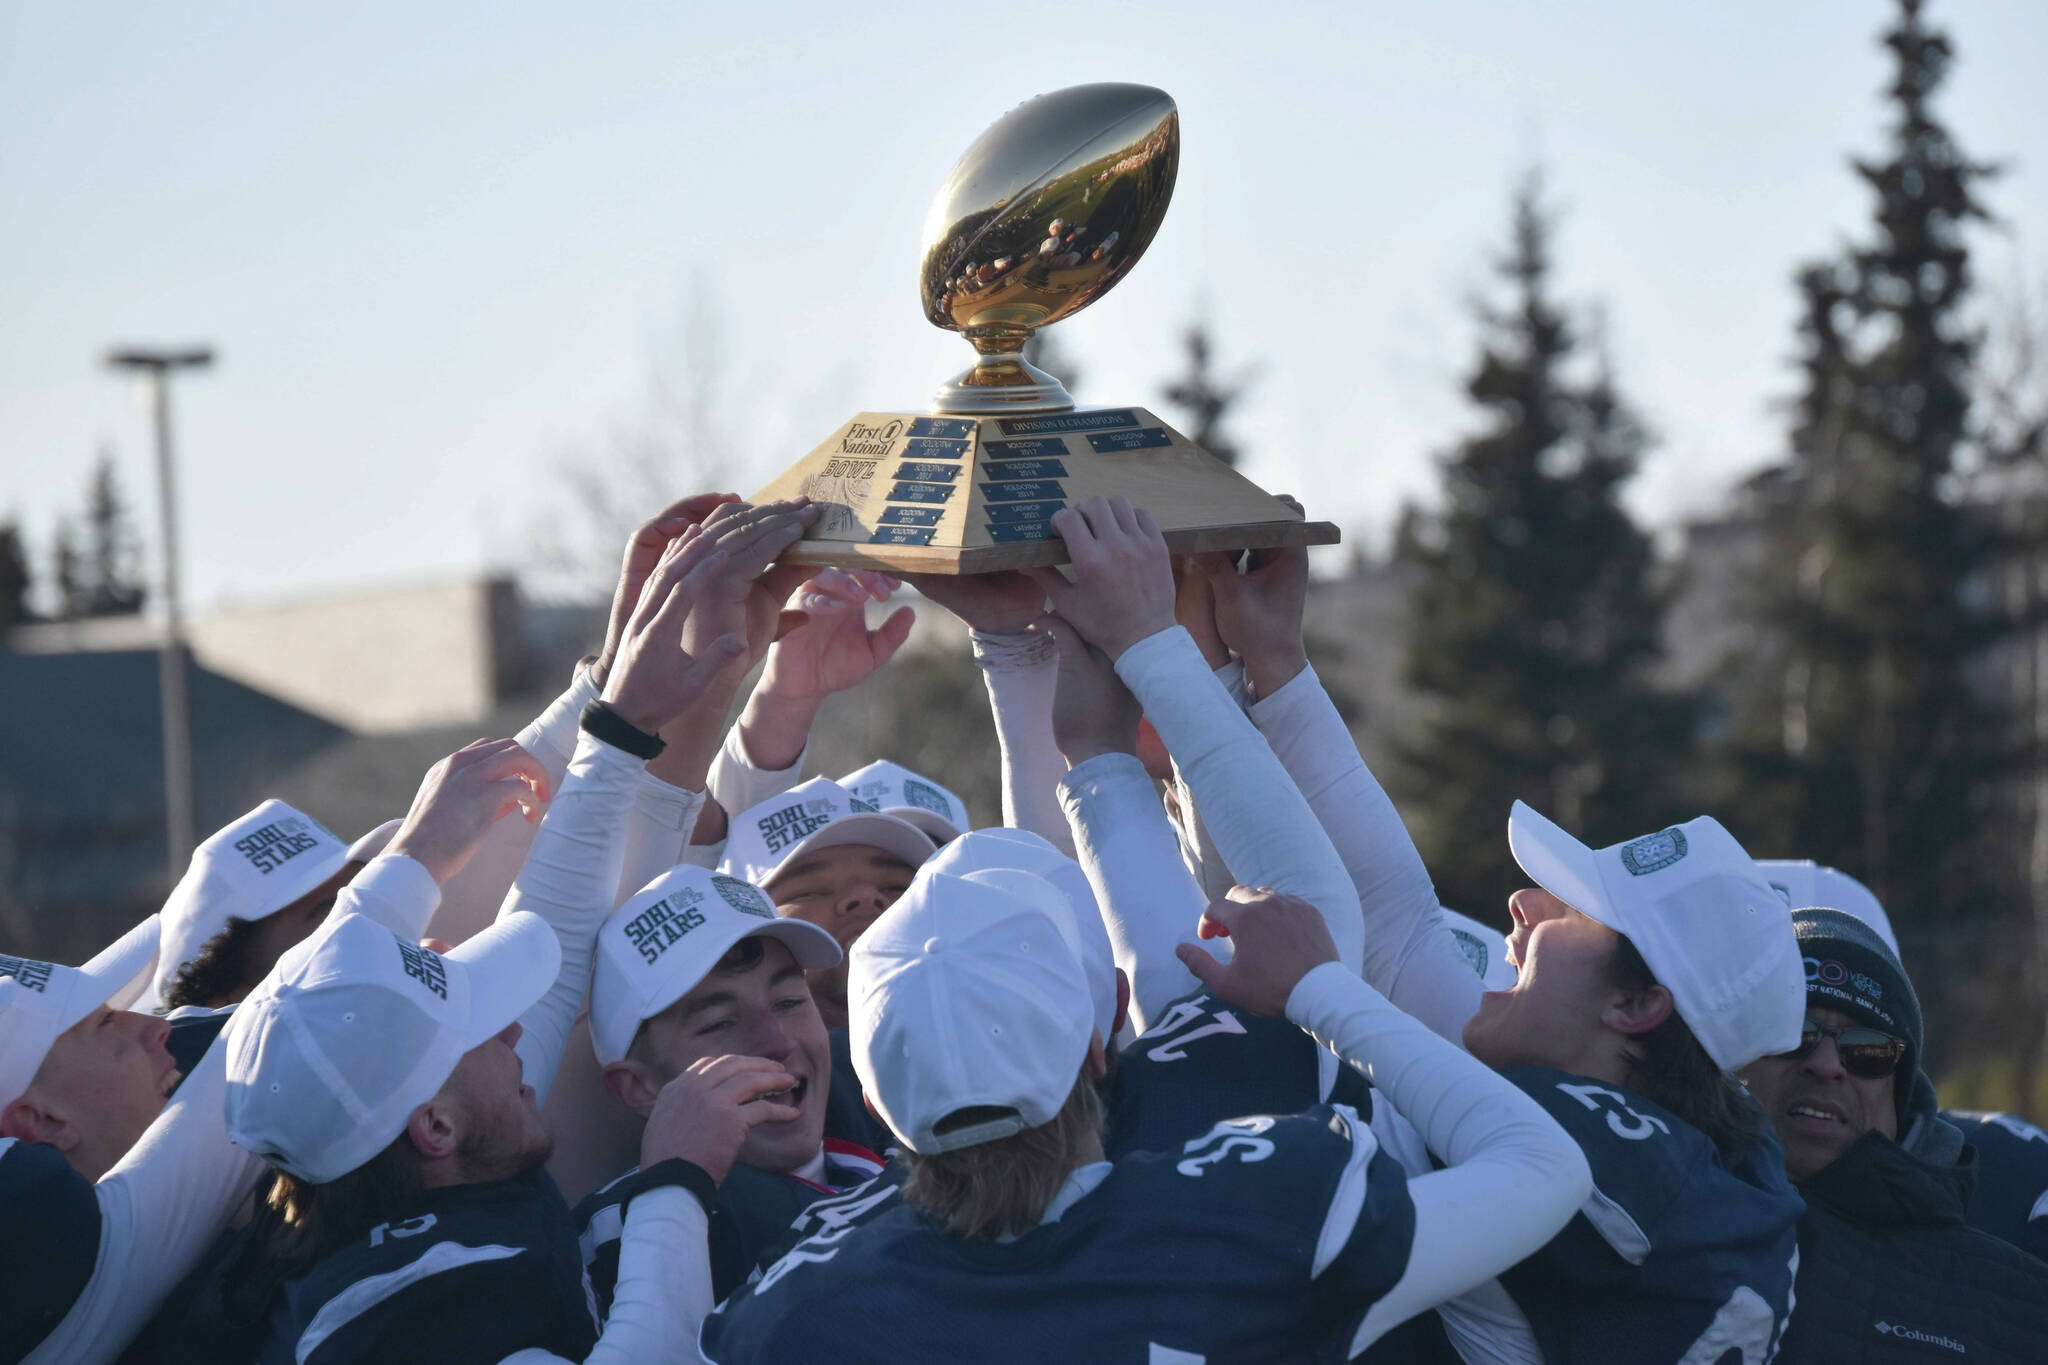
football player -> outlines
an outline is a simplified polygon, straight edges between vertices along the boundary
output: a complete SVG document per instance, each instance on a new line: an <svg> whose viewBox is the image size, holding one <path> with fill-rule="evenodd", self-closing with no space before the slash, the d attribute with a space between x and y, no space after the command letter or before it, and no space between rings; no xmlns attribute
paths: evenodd
<svg viewBox="0 0 2048 1365"><path fill-rule="evenodd" d="M625 903L600 930L590 1006L592 1041L613 1099L639 1115L652 1115L667 1084L701 1062L732 1054L773 1062L795 1079L787 1093L766 1096L794 1112L794 1118L754 1124L711 1211L709 1230L713 1293L720 1299L742 1283L806 1205L874 1178L884 1166L881 1156L856 1144L826 1136L826 1116L834 1079L826 1028L812 999L806 974L839 965L842 950L827 932L799 918L778 918L767 895L747 883L694 866L679 866ZM633 1189L637 1169L599 1189L574 1211L582 1253L601 1313L608 1313L618 1273L623 1196Z"/></svg>

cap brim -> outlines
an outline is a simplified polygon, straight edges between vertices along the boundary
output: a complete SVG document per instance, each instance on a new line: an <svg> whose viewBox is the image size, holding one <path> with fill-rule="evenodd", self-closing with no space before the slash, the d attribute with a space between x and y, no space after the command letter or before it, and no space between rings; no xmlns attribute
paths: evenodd
<svg viewBox="0 0 2048 1365"><path fill-rule="evenodd" d="M159 947L162 923L161 913L156 913L137 924L77 970L92 984L71 1001L63 1027L68 1028L103 1004L127 997L140 978L151 969Z"/></svg>
<svg viewBox="0 0 2048 1365"><path fill-rule="evenodd" d="M1595 851L1519 799L1510 810L1509 833L1510 850L1519 866L1541 887L1583 914L1618 932L1627 932L1605 901Z"/></svg>
<svg viewBox="0 0 2048 1365"><path fill-rule="evenodd" d="M559 976L562 948L553 927L531 912L515 912L502 917L443 956L450 962L462 965L468 981L470 1019L465 1031L464 1050L482 1043L514 1023L543 997Z"/></svg>
<svg viewBox="0 0 2048 1365"><path fill-rule="evenodd" d="M884 807L882 814L897 818L913 825L925 833L939 846L943 846L958 838L965 832L944 816L922 807Z"/></svg>
<svg viewBox="0 0 2048 1365"><path fill-rule="evenodd" d="M895 816L878 813L856 813L838 819L795 844L781 861L757 883L765 887L798 860L819 849L838 846L861 845L876 847L896 857L913 869L920 867L937 851L937 844L924 831Z"/></svg>

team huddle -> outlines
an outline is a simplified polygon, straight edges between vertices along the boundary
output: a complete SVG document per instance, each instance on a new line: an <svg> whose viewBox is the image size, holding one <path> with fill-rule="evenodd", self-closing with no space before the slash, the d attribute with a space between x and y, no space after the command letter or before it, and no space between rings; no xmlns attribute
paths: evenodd
<svg viewBox="0 0 2048 1365"><path fill-rule="evenodd" d="M1528 887L1512 896L1507 938L1448 909L1302 647L1305 551L1175 558L1145 511L1094 498L1055 517L1071 568L914 581L967 624L1001 739L1002 823L980 828L954 793L883 758L835 779L802 774L820 703L889 666L911 627L907 609L871 626L867 608L900 586L880 573L778 565L818 510L707 494L668 507L628 542L604 647L518 737L472 743L430 768L410 811L350 843L275 800L207 838L162 909L79 968L0 955L0 1362L682 1361L1545 1362L1681 1365L2048 1358L2048 1135L2015 1117L1946 1113L1921 1067L1921 1012L1881 905L1851 877L1808 861L1756 861L1709 815L1597 850L1520 801L1501 813Z"/></svg>

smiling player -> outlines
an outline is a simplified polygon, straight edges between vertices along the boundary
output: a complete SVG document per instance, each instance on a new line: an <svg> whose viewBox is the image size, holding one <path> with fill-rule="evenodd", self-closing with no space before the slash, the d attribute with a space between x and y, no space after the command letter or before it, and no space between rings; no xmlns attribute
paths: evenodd
<svg viewBox="0 0 2048 1365"><path fill-rule="evenodd" d="M693 866L679 866L615 911L601 932L591 1000L592 1036L607 1088L620 1103L642 1115L651 1113L665 1084L725 1057L761 1058L789 1073L795 1084L759 1098L792 1111L794 1117L754 1124L712 1209L709 1231L714 1296L722 1298L745 1279L807 1204L872 1178L882 1167L881 1157L860 1146L825 1136L826 1113L833 1088L831 1049L805 974L839 966L841 951L827 932L798 918L778 918L766 894L743 882ZM601 1309L608 1309L617 1275L622 1206L638 1186L637 1169L595 1192L576 1209L582 1252Z"/></svg>

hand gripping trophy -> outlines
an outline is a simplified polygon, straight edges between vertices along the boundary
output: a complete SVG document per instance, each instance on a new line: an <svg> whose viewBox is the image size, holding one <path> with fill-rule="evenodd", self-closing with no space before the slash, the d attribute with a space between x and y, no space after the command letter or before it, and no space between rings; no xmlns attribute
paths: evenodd
<svg viewBox="0 0 2048 1365"><path fill-rule="evenodd" d="M926 413L862 412L757 495L757 500L807 495L825 509L815 528L784 560L966 574L1065 562L1064 544L1048 525L1054 512L1090 495L1122 495L1151 512L1175 553L1336 542L1336 526L1307 521L1141 407L1077 408L1060 381L1024 361L1021 351L1037 329L1069 316L1104 294L1137 263L1163 220L1178 169L1179 131L1175 102L1159 89L1129 84L1091 84L1039 96L999 119L963 155L933 203L925 224L921 289L925 314L934 325L961 332L978 352L976 364L940 389Z"/></svg>

